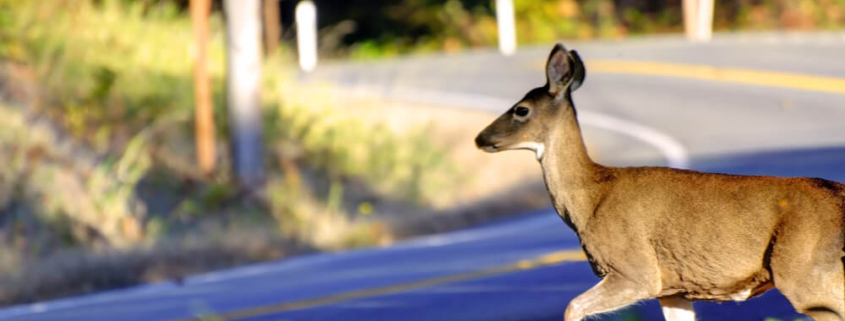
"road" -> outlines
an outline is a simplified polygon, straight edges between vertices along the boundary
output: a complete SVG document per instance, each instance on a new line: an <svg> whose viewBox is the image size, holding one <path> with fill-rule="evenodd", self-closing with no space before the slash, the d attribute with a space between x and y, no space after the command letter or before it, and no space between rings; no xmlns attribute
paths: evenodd
<svg viewBox="0 0 845 321"><path fill-rule="evenodd" d="M824 177L845 183L845 94L835 92L845 75L845 34L782 35L778 34L718 35L711 44L693 44L674 37L648 38L614 42L569 42L567 47L578 50L586 61L588 75L584 86L573 95L593 157L603 163L614 165L666 164L702 170L734 173ZM88 296L0 310L0 320L182 320L206 314L205 320L560 320L568 301L598 281L580 256L577 237L549 210L456 232L415 239L390 247L331 254L317 254L192 277L179 284L167 282ZM550 46L524 49L511 58L485 51L378 62L323 65L308 79L341 85L351 91L372 93L399 100L502 112L526 92L544 81L542 66ZM743 303L695 303L700 320L763 320L770 317L791 321L799 316L778 292L771 292ZM661 320L659 306L652 300L600 319L605 320ZM715 67L703 75L683 71L688 65ZM735 78L747 71L766 71L739 82ZM619 64L644 68L625 71Z"/></svg>

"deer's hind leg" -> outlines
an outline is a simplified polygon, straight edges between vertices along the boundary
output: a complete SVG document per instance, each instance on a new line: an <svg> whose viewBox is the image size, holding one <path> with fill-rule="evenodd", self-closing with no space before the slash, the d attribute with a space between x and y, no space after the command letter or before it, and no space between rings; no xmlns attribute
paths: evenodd
<svg viewBox="0 0 845 321"><path fill-rule="evenodd" d="M692 302L681 297L664 297L659 299L663 314L666 321L695 321L695 313L693 307Z"/></svg>
<svg viewBox="0 0 845 321"><path fill-rule="evenodd" d="M789 300L797 311L806 315L817 321L845 321L845 276L842 257L842 241L823 233L821 237L807 233L790 239L786 242L778 242L774 247L771 259L771 267L775 287Z"/></svg>
<svg viewBox="0 0 845 321"><path fill-rule="evenodd" d="M653 297L646 290L627 279L618 275L612 273L607 275L604 279L592 288L583 293L571 301L566 310L564 317L564 321L579 321L589 316L604 313L611 312L635 303L641 300Z"/></svg>

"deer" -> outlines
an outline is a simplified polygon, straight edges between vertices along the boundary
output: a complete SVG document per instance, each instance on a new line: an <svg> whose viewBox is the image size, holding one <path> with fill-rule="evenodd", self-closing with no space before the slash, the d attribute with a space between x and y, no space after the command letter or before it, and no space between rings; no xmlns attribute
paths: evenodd
<svg viewBox="0 0 845 321"><path fill-rule="evenodd" d="M663 167L608 167L594 162L588 154L579 125L571 94L584 83L586 69L578 53L557 43L546 61L546 84L532 90L479 133L475 140L478 149L491 153L510 150L533 150L542 169L544 181L557 215L575 232L589 264L601 281L569 302L564 314L564 321L578 321L590 316L611 312L647 299L658 299L666 321L695 321L694 301L743 301L773 289L780 291L797 311L817 321L845 321L845 185L818 178L729 175Z"/></svg>

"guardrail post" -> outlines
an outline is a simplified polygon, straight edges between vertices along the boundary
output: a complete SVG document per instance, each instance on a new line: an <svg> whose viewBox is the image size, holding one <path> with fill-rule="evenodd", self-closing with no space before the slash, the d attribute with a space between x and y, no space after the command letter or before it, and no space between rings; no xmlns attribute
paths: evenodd
<svg viewBox="0 0 845 321"><path fill-rule="evenodd" d="M687 38L692 41L707 42L712 38L712 28L714 8L714 0L683 0L682 4L685 34Z"/></svg>
<svg viewBox="0 0 845 321"><path fill-rule="evenodd" d="M496 8L496 16L498 32L499 48L501 53L507 56L514 54L516 50L516 41L515 24L513 0L496 0L495 4Z"/></svg>
<svg viewBox="0 0 845 321"><path fill-rule="evenodd" d="M695 40L697 36L697 29L698 23L696 22L697 18L697 14L699 5L697 0L683 0L682 3L683 23L684 27L685 35L688 40Z"/></svg>
<svg viewBox="0 0 845 321"><path fill-rule="evenodd" d="M301 69L307 72L313 71L317 64L317 16L316 8L313 2L309 0L299 1L295 9L295 13L297 29L297 44L299 57L299 61Z"/></svg>
<svg viewBox="0 0 845 321"><path fill-rule="evenodd" d="M714 12L715 0L698 0L698 17L697 21L698 25L698 35L697 40L704 42L710 41L712 37L712 28Z"/></svg>

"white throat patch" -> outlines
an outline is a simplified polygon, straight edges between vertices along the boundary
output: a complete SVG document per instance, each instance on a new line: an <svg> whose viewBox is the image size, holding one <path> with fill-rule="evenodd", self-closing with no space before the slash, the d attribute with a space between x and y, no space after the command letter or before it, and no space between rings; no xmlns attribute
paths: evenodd
<svg viewBox="0 0 845 321"><path fill-rule="evenodd" d="M510 147L509 149L525 149L534 151L536 154L536 160L541 161L544 154L545 148L544 144L540 143L532 142L522 142L517 144Z"/></svg>

